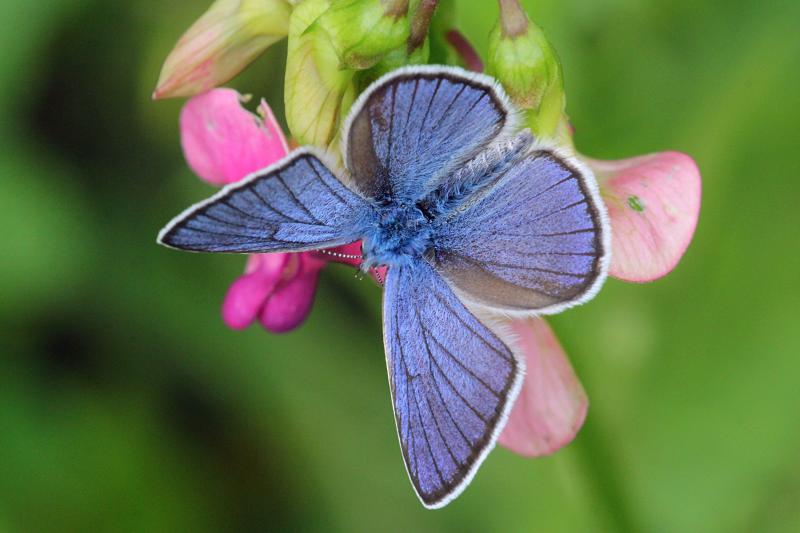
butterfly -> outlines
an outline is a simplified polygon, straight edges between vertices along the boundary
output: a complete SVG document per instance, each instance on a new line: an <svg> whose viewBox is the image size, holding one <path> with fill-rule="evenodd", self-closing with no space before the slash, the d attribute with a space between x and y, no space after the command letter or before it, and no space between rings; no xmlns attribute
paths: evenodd
<svg viewBox="0 0 800 533"><path fill-rule="evenodd" d="M398 69L374 81L354 103L340 134L345 171L337 169L323 152L308 147L297 149L279 162L227 187L177 216L159 233L158 242L169 247L198 252L266 253L317 250L362 241L363 269L388 265L383 298L384 346L396 426L407 473L424 507L441 508L463 491L496 441L521 386L525 361L514 353L514 340L495 317L554 313L592 298L608 274L610 231L593 174L576 159L535 139L528 130L519 131L518 116L504 91L493 78L453 67L415 66Z"/></svg>

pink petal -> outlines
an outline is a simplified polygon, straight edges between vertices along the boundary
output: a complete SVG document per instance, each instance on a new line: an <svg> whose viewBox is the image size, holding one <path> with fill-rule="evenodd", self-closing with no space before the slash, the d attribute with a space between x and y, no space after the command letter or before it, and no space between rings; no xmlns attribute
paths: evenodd
<svg viewBox="0 0 800 533"><path fill-rule="evenodd" d="M215 185L222 185L234 182L277 161L287 154L288 146L281 130L266 102L262 102L259 107L263 120L244 109L241 105L243 98L233 89L215 89L190 99L183 107L180 118L181 142L185 158L192 169L199 177Z"/></svg>
<svg viewBox="0 0 800 533"><path fill-rule="evenodd" d="M326 262L316 258L310 253L291 254L291 259L283 273L283 281L268 300L261 312L259 318L264 328L274 333L281 333L290 331L300 325L308 315L312 306L319 274Z"/></svg>
<svg viewBox="0 0 800 533"><path fill-rule="evenodd" d="M610 274L622 280L634 282L648 282L668 274L678 263L692 239L698 219L701 199L701 179L699 171L692 158L680 152L664 152L618 161L586 160L596 174L610 215L612 230L612 254Z"/></svg>
<svg viewBox="0 0 800 533"><path fill-rule="evenodd" d="M550 454L571 442L584 422L588 406L586 393L575 375L567 357L550 327L542 318L514 319L511 326L525 359L527 368L522 388L498 442L505 447L520 455L532 457Z"/></svg>
<svg viewBox="0 0 800 533"><path fill-rule="evenodd" d="M268 298L282 279L282 274L285 266L289 260L290 254L258 254L250 256L245 274L233 282L225 296L222 307L222 316L225 323L232 329L244 329L252 323L261 310Z"/></svg>

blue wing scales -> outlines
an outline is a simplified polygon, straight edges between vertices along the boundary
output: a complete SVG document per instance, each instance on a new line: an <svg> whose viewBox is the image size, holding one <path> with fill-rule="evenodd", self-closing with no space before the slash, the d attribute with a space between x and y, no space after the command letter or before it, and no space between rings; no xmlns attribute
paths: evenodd
<svg viewBox="0 0 800 533"><path fill-rule="evenodd" d="M354 187L367 197L379 200L390 197L394 199L416 199L421 197L460 163L472 158L512 126L512 116L502 91L496 89L492 79L481 75L466 76L463 71L441 67L414 67L400 70L377 82L361 96L353 108L343 135L346 142L344 154Z"/></svg>
<svg viewBox="0 0 800 533"><path fill-rule="evenodd" d="M609 249L609 234L603 205L595 188L592 175L577 164L549 149L538 149L521 156L490 188L469 202L441 226L431 260L439 271L470 301L504 311L535 312L544 313L557 311L590 297L606 277Z"/></svg>
<svg viewBox="0 0 800 533"><path fill-rule="evenodd" d="M159 235L159 243L186 250L210 252L260 252L299 251L343 244L357 240L356 216L367 206L366 202L343 185L338 179L314 154L307 150L298 150L283 161L240 182L227 186L210 199L190 208L170 222Z"/></svg>
<svg viewBox="0 0 800 533"><path fill-rule="evenodd" d="M410 478L423 504L429 507L441 507L461 492L495 442L505 416L517 392L521 368L509 349L494 333L476 319L455 296L446 282L422 260L407 266L391 269L386 280L384 303L384 335L395 416L403 455Z"/></svg>

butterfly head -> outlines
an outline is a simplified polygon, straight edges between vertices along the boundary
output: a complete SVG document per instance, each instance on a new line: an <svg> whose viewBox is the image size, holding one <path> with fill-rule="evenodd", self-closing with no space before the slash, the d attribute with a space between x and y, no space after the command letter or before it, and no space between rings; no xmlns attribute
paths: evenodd
<svg viewBox="0 0 800 533"><path fill-rule="evenodd" d="M419 204L403 202L390 202L376 208L373 217L364 233L362 253L364 257L363 268L367 269L378 265L402 266L417 258L422 257L433 245L433 227L431 216L425 208Z"/></svg>

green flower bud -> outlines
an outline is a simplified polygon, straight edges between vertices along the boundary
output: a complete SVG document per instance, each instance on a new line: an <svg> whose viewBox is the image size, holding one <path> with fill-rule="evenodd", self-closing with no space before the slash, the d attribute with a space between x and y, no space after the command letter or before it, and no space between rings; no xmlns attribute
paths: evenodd
<svg viewBox="0 0 800 533"><path fill-rule="evenodd" d="M340 68L358 70L370 68L380 61L384 55L406 44L410 33L408 10L408 0L334 0L327 11L320 16L316 24L327 33L331 44L340 62Z"/></svg>
<svg viewBox="0 0 800 533"><path fill-rule="evenodd" d="M286 36L288 28L291 6L285 0L216 0L180 39L165 61L153 97L157 99L181 96L191 96L220 85L230 80L272 44Z"/></svg>
<svg viewBox="0 0 800 533"><path fill-rule="evenodd" d="M306 0L297 5L290 18L285 86L285 105L287 121L292 134L300 144L307 144L330 148L331 153L338 153L335 147L341 124L356 96L356 89L353 70L340 70L340 61L327 32L314 24L331 5L331 0Z"/></svg>
<svg viewBox="0 0 800 533"><path fill-rule="evenodd" d="M386 53L375 65L359 74L358 79L360 89L364 89L373 81L382 75L398 68L408 65L429 63L430 54L430 40L428 36L428 28L437 5L437 0L411 0L408 4L408 11L410 19L410 32L406 41L400 45Z"/></svg>
<svg viewBox="0 0 800 533"><path fill-rule="evenodd" d="M372 82L381 76L403 66L428 63L429 53L428 39L409 53L405 45L394 49L386 54L378 63L368 70L359 73L358 80L358 85L360 90L364 89Z"/></svg>
<svg viewBox="0 0 800 533"><path fill-rule="evenodd" d="M564 112L565 100L562 71L558 57L541 29L530 21L516 0L500 0L501 13L499 21L490 34L487 71L502 83L512 100L525 113L526 125L537 135L543 137L562 137L569 134Z"/></svg>

